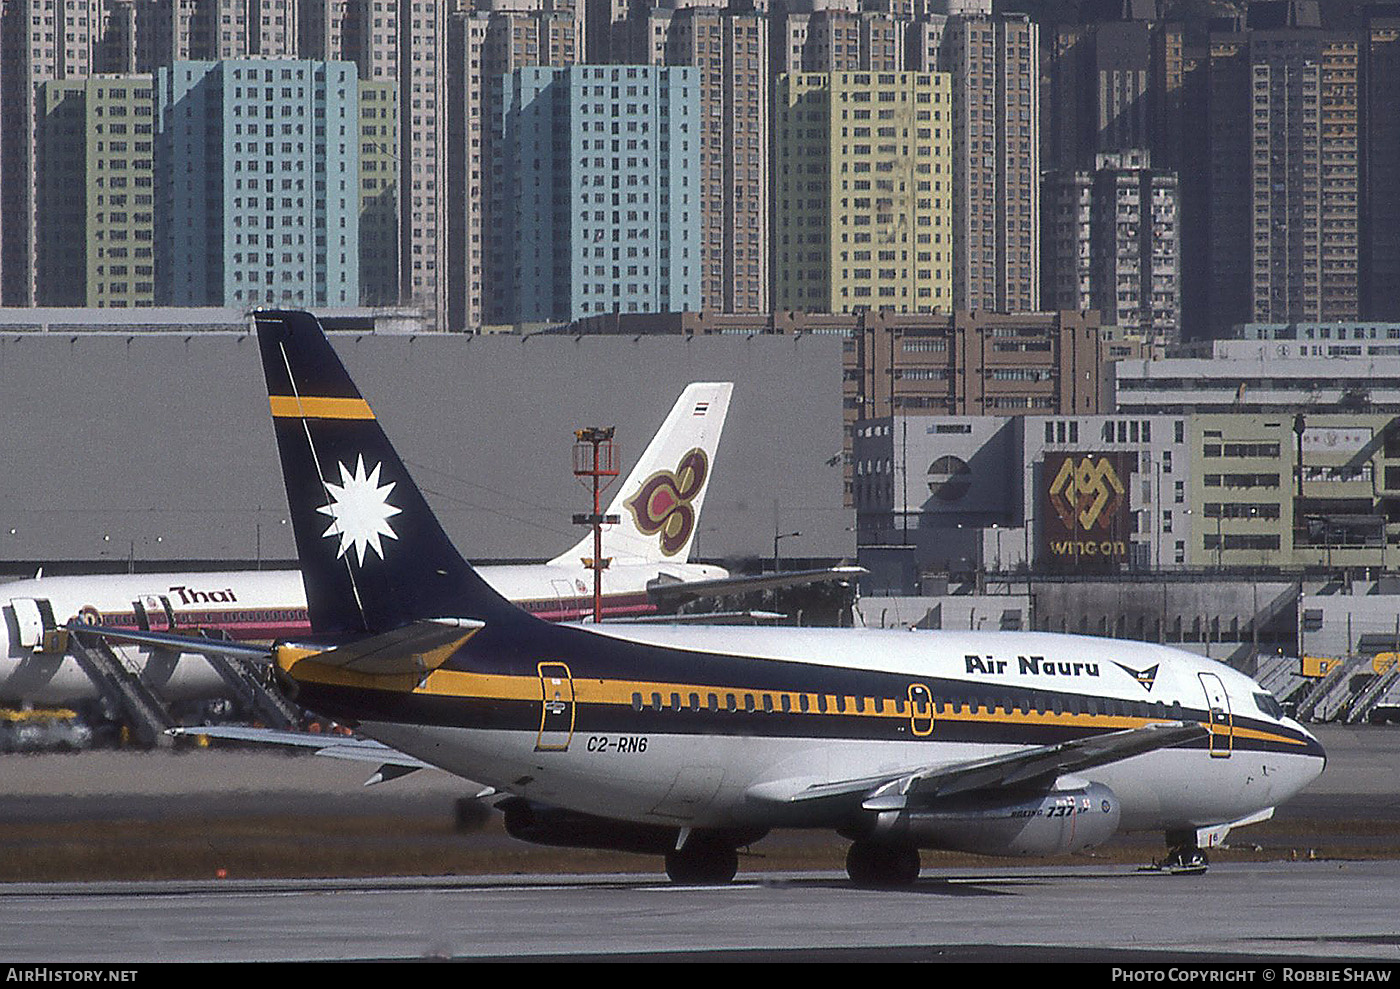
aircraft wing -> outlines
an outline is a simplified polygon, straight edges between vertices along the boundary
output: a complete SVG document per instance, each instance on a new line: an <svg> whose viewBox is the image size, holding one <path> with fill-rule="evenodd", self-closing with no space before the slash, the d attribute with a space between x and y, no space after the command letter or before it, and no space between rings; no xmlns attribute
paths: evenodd
<svg viewBox="0 0 1400 989"><path fill-rule="evenodd" d="M63 627L71 633L80 635L89 634L119 641L138 643L190 653L205 655L220 655L266 662L272 658L270 648L201 636L131 630L99 625L91 625L77 621L70 621Z"/></svg>
<svg viewBox="0 0 1400 989"><path fill-rule="evenodd" d="M907 804L974 790L1000 789L1049 782L1061 776L1206 737L1209 729L1196 722L1168 722L1022 750L988 758L894 771L883 775L842 781L782 780L757 785L748 791L751 799L788 805L817 800L860 798L862 809L875 811L903 809Z"/></svg>
<svg viewBox="0 0 1400 989"><path fill-rule="evenodd" d="M744 575L698 581L672 581L657 579L648 583L647 592L654 601L669 601L727 595L831 581L850 581L868 573L868 569L858 566L838 566L828 568L753 575Z"/></svg>
<svg viewBox="0 0 1400 989"><path fill-rule="evenodd" d="M668 614L606 618L602 623L649 624L756 625L772 625L787 619L787 614L757 610L685 614Z"/></svg>

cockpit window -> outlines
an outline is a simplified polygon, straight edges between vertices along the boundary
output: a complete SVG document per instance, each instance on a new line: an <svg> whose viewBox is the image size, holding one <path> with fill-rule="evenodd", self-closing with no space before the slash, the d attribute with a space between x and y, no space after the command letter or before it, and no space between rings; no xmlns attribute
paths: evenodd
<svg viewBox="0 0 1400 989"><path fill-rule="evenodd" d="M1280 704L1270 693L1263 692L1253 694L1256 705L1260 711L1275 719L1280 719L1284 718L1284 712Z"/></svg>

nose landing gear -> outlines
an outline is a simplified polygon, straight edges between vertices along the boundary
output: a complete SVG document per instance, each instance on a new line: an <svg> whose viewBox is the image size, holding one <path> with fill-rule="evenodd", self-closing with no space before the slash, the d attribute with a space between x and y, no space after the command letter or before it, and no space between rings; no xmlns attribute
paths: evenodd
<svg viewBox="0 0 1400 989"><path fill-rule="evenodd" d="M1169 832L1166 837L1170 848L1166 858L1149 866L1140 871L1156 871L1174 875L1198 875L1206 872L1209 864L1206 852L1196 844L1194 831L1184 834Z"/></svg>

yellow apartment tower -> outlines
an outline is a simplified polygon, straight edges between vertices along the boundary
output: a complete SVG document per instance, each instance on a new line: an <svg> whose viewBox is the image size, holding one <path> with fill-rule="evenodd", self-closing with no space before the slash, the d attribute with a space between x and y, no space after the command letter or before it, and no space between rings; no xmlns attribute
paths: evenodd
<svg viewBox="0 0 1400 989"><path fill-rule="evenodd" d="M774 309L814 312L881 310L913 313L951 310L952 297L952 216L950 76L942 72L863 72L787 73L779 79L774 238Z"/></svg>

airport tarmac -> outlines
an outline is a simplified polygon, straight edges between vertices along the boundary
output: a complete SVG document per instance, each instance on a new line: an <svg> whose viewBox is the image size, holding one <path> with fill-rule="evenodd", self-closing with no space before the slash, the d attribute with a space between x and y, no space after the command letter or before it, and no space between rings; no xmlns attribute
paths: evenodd
<svg viewBox="0 0 1400 989"><path fill-rule="evenodd" d="M1160 835L1124 836L1090 856L1033 864L926 854L924 877L913 890L879 893L852 889L840 869L845 843L831 835L782 832L756 844L732 887L675 888L664 881L657 858L522 845L502 833L497 814L454 827L457 801L470 787L444 774L425 771L366 789L370 765L262 751L111 752L0 757L0 961L37 963L430 958L571 958L1167 961L1171 959L1400 959L1400 728L1318 726L1330 762L1323 776L1267 823L1238 830L1204 877L1139 872L1137 867L1162 852Z"/></svg>
<svg viewBox="0 0 1400 989"><path fill-rule="evenodd" d="M933 870L908 891L858 891L838 872L773 874L720 887L672 887L660 875L604 875L588 877L226 882L0 886L0 959L9 964L453 959L536 960L1068 961L1132 963L1375 962L1388 971L1400 960L1396 889L1400 889L1400 861L1359 863L1316 862L1223 864L1198 877L1149 874L1118 866Z"/></svg>

